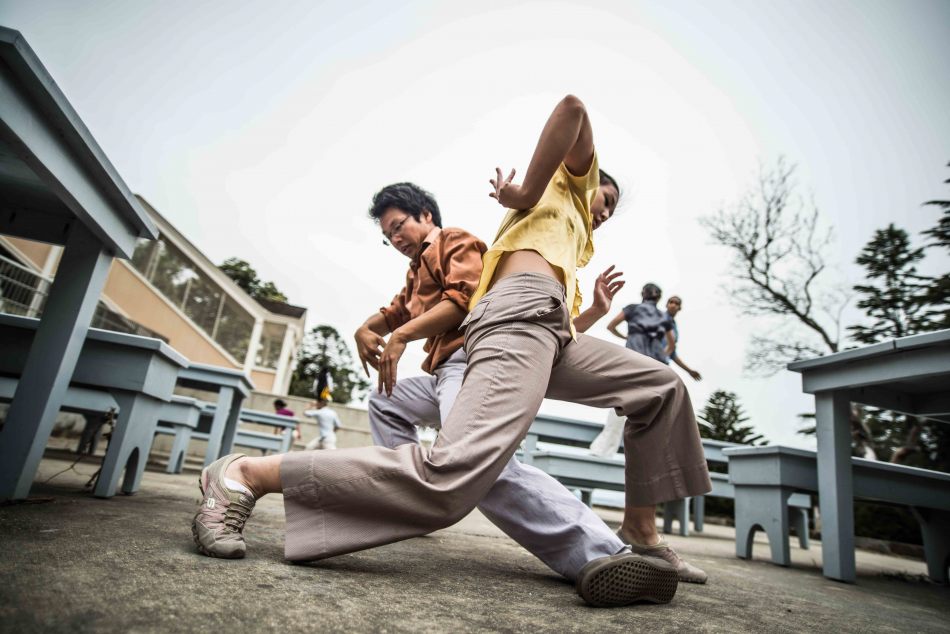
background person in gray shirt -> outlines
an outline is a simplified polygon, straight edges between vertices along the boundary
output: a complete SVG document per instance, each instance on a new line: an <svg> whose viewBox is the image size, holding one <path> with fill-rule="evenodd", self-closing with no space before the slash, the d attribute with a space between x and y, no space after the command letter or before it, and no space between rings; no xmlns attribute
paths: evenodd
<svg viewBox="0 0 950 634"><path fill-rule="evenodd" d="M626 347L664 363L669 364L668 346L671 350L675 348L674 324L670 315L659 309L657 304L663 292L656 284L648 283L641 290L642 303L628 305L608 323L607 329L613 334L626 341ZM616 328L623 320L627 323L627 335L621 334Z"/></svg>
<svg viewBox="0 0 950 634"><path fill-rule="evenodd" d="M647 283L641 290L642 303L628 305L608 323L607 329L614 335L626 341L626 347L666 364L670 363L671 355L675 350L676 337L674 317L656 307L663 291L655 284ZM591 444L589 450L592 455L603 457L614 457L620 448L626 418L619 416L611 409L608 413L604 428ZM616 328L623 320L627 323L627 334L623 335Z"/></svg>

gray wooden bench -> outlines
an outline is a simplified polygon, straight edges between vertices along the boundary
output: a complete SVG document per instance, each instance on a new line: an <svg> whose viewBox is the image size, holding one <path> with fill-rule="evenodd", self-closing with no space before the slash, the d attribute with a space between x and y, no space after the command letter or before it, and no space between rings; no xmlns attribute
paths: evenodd
<svg viewBox="0 0 950 634"><path fill-rule="evenodd" d="M178 372L187 365L187 360L164 342L156 339L90 328L83 342L69 385L94 391L107 391L118 405L118 416L94 492L97 497L110 497L114 495L122 477L122 491L128 494L137 491L152 442L158 414L164 403L170 401ZM36 319L0 314L0 374L13 377L19 376L26 364L39 323ZM22 387L18 385L17 398Z"/></svg>
<svg viewBox="0 0 950 634"><path fill-rule="evenodd" d="M118 414L119 407L114 397L107 391L73 386L68 386L60 408L62 411L80 414L84 416L102 416L111 411ZM96 445L101 435L101 426L93 424L87 420L76 453L80 453L88 447L90 455L95 452ZM11 402L19 382L17 378L0 376L0 401Z"/></svg>
<svg viewBox="0 0 950 634"><path fill-rule="evenodd" d="M773 563L786 566L790 563L788 540L788 498L796 491L818 493L818 472L816 452L779 446L730 448L723 450L729 459L731 481L735 488L736 502L736 555L741 558L750 558L752 554L752 540L756 529L763 529L768 536ZM950 563L950 474L852 457L853 492L856 499L910 506L920 525L930 578L937 583L947 583ZM853 538L849 545L853 554Z"/></svg>
<svg viewBox="0 0 950 634"><path fill-rule="evenodd" d="M119 406L114 397L107 391L75 386L68 386L61 408L64 411L85 414L103 414L111 410L118 412ZM0 376L0 401L11 401L13 397L19 380L13 377Z"/></svg>
<svg viewBox="0 0 950 634"><path fill-rule="evenodd" d="M256 410L240 409L239 422L268 426L280 430L280 433L254 431L238 427L234 435L232 445L261 450L265 454L270 452L285 453L289 451L293 440L293 432L297 425L296 418ZM172 454L169 459L167 473L181 473L184 457L188 444L192 439L208 441L217 411L215 404L198 401L193 406L196 411L194 424L170 420L177 415L174 407L167 408L167 414L161 419L163 423L156 428L156 433L174 436ZM185 416L184 407L177 414L178 420ZM175 399L184 399L176 395Z"/></svg>
<svg viewBox="0 0 950 634"><path fill-rule="evenodd" d="M694 529L698 532L702 532L704 527L705 497L715 497L735 500L735 488L731 482L729 473L710 471L712 490L704 496L691 498ZM800 547L804 549L809 549L808 512L812 506L810 495L802 493L794 493L789 496L787 503L792 514L790 520L798 538ZM705 457L709 465L729 465L729 459L724 450L739 447L747 447L745 445L703 438L702 443ZM668 513L664 511L664 533L672 533L671 527L674 516L682 523L686 518L674 514L685 512L685 506Z"/></svg>
<svg viewBox="0 0 950 634"><path fill-rule="evenodd" d="M549 474L570 489L579 491L584 502L590 506L593 489L625 491L624 457L618 453L616 457L605 458L554 448L538 449L538 442L569 447L587 448L604 426L597 423L538 414L527 435L522 462L533 465ZM663 512L663 532L669 534L673 532L673 522L678 520L680 536L689 536L688 512L690 501L693 506L694 528L699 532L703 531L704 520L705 496L665 502ZM794 521L801 548L809 549L808 524L808 510L812 507L808 494L792 494L787 502L794 510ZM723 449L743 446L709 439L702 439L704 455L710 464L729 464ZM713 489L707 496L734 499L734 489L726 473L709 472Z"/></svg>
<svg viewBox="0 0 950 634"><path fill-rule="evenodd" d="M209 429L201 431L208 433L204 465L207 466L219 458L232 453L232 447L237 430L241 405L254 386L249 377L241 370L197 363L191 363L179 373L177 385L181 387L215 393L216 401L213 416Z"/></svg>
<svg viewBox="0 0 950 634"><path fill-rule="evenodd" d="M618 453L615 457L603 458L580 452L555 448L538 449L538 442L567 447L575 447L586 449L603 429L603 424L539 414L526 435L523 462L535 466L555 478L567 488L579 491L582 501L590 506L593 489L618 491L623 492L625 488L625 463L623 454ZM688 536L688 523L686 519L687 499L664 503L664 525L667 533L671 531L672 516L680 519L680 535Z"/></svg>
<svg viewBox="0 0 950 634"><path fill-rule="evenodd" d="M155 431L156 435L165 434L173 436L173 441L166 469L167 473L177 474L181 472L184 464L185 455L193 433L198 426L203 403L193 398L174 395L169 403L165 403L158 417L158 424Z"/></svg>

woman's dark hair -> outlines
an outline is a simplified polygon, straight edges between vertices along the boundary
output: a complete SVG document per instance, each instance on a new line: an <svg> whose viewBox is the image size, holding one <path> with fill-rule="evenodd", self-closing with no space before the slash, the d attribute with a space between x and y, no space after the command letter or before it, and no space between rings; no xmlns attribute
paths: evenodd
<svg viewBox="0 0 950 634"><path fill-rule="evenodd" d="M599 185L611 185L617 190L618 196L618 202L622 194L619 185L615 179L601 168L599 171Z"/></svg>
<svg viewBox="0 0 950 634"><path fill-rule="evenodd" d="M274 406L278 408L285 408L287 405L287 403L281 399L276 399L274 402Z"/></svg>
<svg viewBox="0 0 950 634"><path fill-rule="evenodd" d="M653 283L647 283L642 287L641 295L644 300L658 301L662 295L660 287Z"/></svg>
<svg viewBox="0 0 950 634"><path fill-rule="evenodd" d="M404 182L386 186L374 195L369 214L377 223L388 209L395 207L411 215L418 221L425 210L431 214L433 223L438 227L442 226L440 210L432 194L412 183Z"/></svg>

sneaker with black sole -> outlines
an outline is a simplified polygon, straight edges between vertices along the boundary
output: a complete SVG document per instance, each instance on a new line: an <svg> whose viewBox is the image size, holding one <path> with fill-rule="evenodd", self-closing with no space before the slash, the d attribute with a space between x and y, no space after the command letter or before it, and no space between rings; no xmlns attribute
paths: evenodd
<svg viewBox="0 0 950 634"><path fill-rule="evenodd" d="M199 478L199 487L203 497L201 505L192 522L192 533L199 552L210 557L227 558L244 558L246 551L246 546L243 534L244 526L255 505L255 497L249 493L231 489L225 485L224 475L229 465L245 454L231 454L214 462L203 470Z"/></svg>
<svg viewBox="0 0 950 634"><path fill-rule="evenodd" d="M596 607L609 607L622 606L642 601L660 604L669 603L675 595L679 583L676 569L665 561L638 555L627 550L611 556L598 558L587 563L581 570L576 581L576 591L589 604Z"/></svg>

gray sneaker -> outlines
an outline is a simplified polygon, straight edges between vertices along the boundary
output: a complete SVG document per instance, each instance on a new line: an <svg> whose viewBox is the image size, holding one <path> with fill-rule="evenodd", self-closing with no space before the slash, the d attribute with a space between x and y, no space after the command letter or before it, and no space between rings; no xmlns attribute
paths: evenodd
<svg viewBox="0 0 950 634"><path fill-rule="evenodd" d="M618 554L589 561L581 570L576 581L576 591L589 604L596 607L610 607L627 605L639 601L645 601L655 603L667 603L671 601L676 592L678 582L677 573L674 567L662 560L646 557L625 550Z"/></svg>
<svg viewBox="0 0 950 634"><path fill-rule="evenodd" d="M231 454L214 462L203 470L199 478L199 487L203 496L201 505L192 522L192 529L194 540L200 552L210 557L231 558L244 558L246 550L246 546L243 535L243 528L255 505L255 500L252 495L228 489L224 482L224 475L227 468L233 461L244 456L244 454Z"/></svg>
<svg viewBox="0 0 950 634"><path fill-rule="evenodd" d="M680 581L691 583L705 584L708 577L704 571L683 560L669 544L662 540L657 544L652 546L644 546L636 544L630 544L631 550L635 553L648 557L663 559L676 569ZM617 534L622 541L626 541L618 529Z"/></svg>

